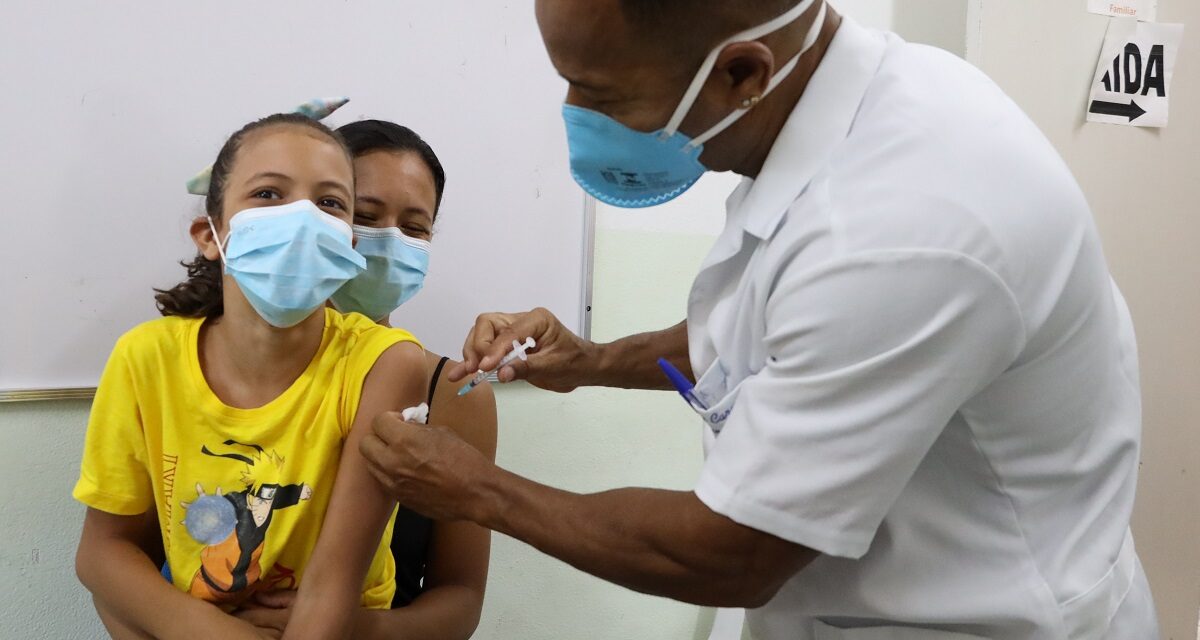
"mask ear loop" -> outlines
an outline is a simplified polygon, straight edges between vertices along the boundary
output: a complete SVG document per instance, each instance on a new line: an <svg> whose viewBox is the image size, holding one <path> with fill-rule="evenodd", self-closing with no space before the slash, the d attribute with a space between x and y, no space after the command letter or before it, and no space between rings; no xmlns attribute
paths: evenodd
<svg viewBox="0 0 1200 640"><path fill-rule="evenodd" d="M768 95L785 79L790 75L797 65L800 59L815 43L819 35L825 19L827 4L823 3L814 22L807 35L800 51L783 66L771 79L760 100ZM717 124L685 145L686 149L697 148L729 127L751 110L754 105L736 110Z"/></svg>
<svg viewBox="0 0 1200 640"><path fill-rule="evenodd" d="M794 21L809 9L816 0L803 0L789 11L762 25L738 33L723 41L711 50L698 71L661 135L664 139L674 135L690 110L713 69L720 54L728 45L738 42L755 40L778 30ZM820 0L822 4L822 15L817 24L823 23L824 1Z"/></svg>
<svg viewBox="0 0 1200 640"><path fill-rule="evenodd" d="M227 263L224 251L223 246L213 220L211 216L206 216L206 219L210 227L214 240L217 244L219 255L224 266ZM228 234L225 241L228 242Z"/></svg>

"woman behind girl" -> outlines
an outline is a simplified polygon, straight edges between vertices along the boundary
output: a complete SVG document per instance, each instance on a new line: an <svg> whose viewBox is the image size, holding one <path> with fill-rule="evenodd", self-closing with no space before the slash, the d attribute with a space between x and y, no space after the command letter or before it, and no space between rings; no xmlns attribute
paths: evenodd
<svg viewBox="0 0 1200 640"><path fill-rule="evenodd" d="M386 325L390 314L420 291L429 263L429 250L445 184L445 172L430 146L409 128L385 121L369 120L348 124L338 129L353 154L356 179L355 230L358 251L367 258L367 270L331 296L335 307L346 312L357 312ZM400 506L390 544L396 565L396 590L391 610L361 609L354 636L366 640L413 637L434 640L462 640L470 637L478 625L488 570L490 535L487 530L467 522L434 522ZM427 365L431 372L429 399L431 420L451 428L494 461L496 445L496 407L491 388L483 386L460 398L445 375L454 361L426 351ZM294 594L279 592L258 597L261 607L244 611L237 615L269 629L283 630L288 620Z"/></svg>
<svg viewBox="0 0 1200 640"><path fill-rule="evenodd" d="M327 297L365 269L365 260L350 247L354 200L353 162L340 138L321 124L301 116L277 115L249 124L230 138L214 163L205 216L193 222L190 232L200 254L188 267L189 280L156 297L165 317L139 326L119 339L102 377L90 417L80 477L73 494L88 507L75 564L113 637L272 637L276 635L225 613L246 603L255 592L300 588L287 637L345 638L358 607L388 608L395 589L394 562L386 544L380 543L394 505L365 469L356 445L376 415L416 405L426 399L425 354L410 334L323 307ZM151 555L157 544L143 539L144 514L156 509L160 536L173 585L165 581Z"/></svg>

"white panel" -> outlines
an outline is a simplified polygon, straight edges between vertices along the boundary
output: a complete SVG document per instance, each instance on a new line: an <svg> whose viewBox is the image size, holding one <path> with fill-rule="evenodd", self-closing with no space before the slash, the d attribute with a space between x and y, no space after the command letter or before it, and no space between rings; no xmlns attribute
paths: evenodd
<svg viewBox="0 0 1200 640"><path fill-rule="evenodd" d="M347 95L353 100L330 120L335 125L365 117L389 119L411 126L430 142L448 170L448 188L437 228L427 289L396 317L435 349L454 355L478 311L547 306L576 328L582 278L582 194L568 176L560 103L565 90L544 53L530 3L473 2L467 12L459 2L377 0L332 4L311 0L292 1L159 3L112 0L63 3L6 3L0 23L0 74L6 89L0 108L0 208L0 238L7 240L0 261L0 389L94 386L115 338L135 324L156 317L151 288L171 286L184 275L177 262L195 255L185 228L202 204L184 191L184 181L212 160L226 136L247 122L318 96Z"/></svg>

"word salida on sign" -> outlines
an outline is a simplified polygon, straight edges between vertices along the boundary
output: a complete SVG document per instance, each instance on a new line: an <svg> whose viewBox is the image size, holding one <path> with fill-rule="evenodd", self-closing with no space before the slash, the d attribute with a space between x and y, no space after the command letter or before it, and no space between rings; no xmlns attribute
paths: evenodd
<svg viewBox="0 0 1200 640"><path fill-rule="evenodd" d="M1104 90L1111 92L1147 96L1153 90L1157 97L1166 97L1166 79L1164 46L1159 44L1153 45L1144 63L1141 48L1135 43L1127 43L1122 53L1114 58L1110 70L1105 73L1101 80Z"/></svg>
<svg viewBox="0 0 1200 640"><path fill-rule="evenodd" d="M1168 123L1170 86L1184 28L1182 24L1151 23L1131 18L1112 18L1096 66L1089 97L1086 120L1090 122L1143 127L1164 127Z"/></svg>

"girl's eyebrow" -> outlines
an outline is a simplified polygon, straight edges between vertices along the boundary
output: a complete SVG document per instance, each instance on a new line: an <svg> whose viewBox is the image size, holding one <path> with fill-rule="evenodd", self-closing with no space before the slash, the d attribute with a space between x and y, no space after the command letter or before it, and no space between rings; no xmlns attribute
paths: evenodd
<svg viewBox="0 0 1200 640"><path fill-rule="evenodd" d="M252 175L247 182L253 182L261 179L268 178L276 179L289 182L295 182L290 176L277 172L265 171ZM331 189L338 190L347 196L352 191L344 184L338 181L332 180L325 180L316 185L322 189Z"/></svg>
<svg viewBox="0 0 1200 640"><path fill-rule="evenodd" d="M276 172L267 171L254 174L248 181L253 181L265 178L274 178L288 181L292 181L291 176Z"/></svg>
<svg viewBox="0 0 1200 640"><path fill-rule="evenodd" d="M347 186L335 180L323 180L316 184L319 189L327 189L341 191L343 196L349 196L353 191ZM276 172L258 172L250 177L249 183L266 178L287 181L287 183L295 183L290 175Z"/></svg>

